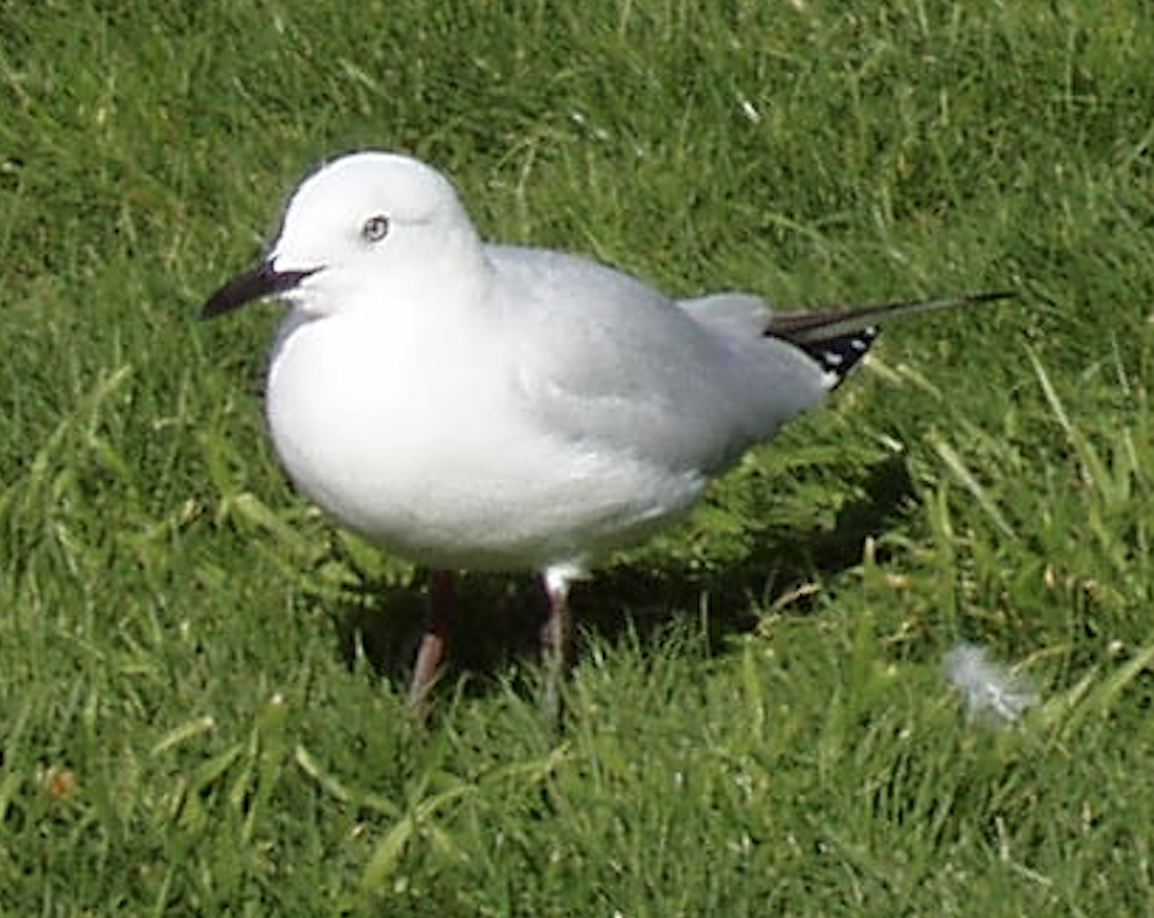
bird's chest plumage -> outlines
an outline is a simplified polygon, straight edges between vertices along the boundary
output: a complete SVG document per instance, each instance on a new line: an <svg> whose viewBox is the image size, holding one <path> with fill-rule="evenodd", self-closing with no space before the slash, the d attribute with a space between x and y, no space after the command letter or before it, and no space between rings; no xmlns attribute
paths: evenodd
<svg viewBox="0 0 1154 918"><path fill-rule="evenodd" d="M505 350L487 348L475 329L466 343L450 333L425 333L410 327L385 328L331 317L309 321L288 320L275 348L269 375L267 410L272 437L282 463L298 487L346 525L407 556L428 564L465 567L518 567L535 560L543 564L578 553L574 546L627 541L635 525L643 530L696 495L697 482L671 481L626 457L599 451L595 445L546 435L536 425L532 411L518 409L517 372Z"/></svg>
<svg viewBox="0 0 1154 918"><path fill-rule="evenodd" d="M421 499L431 486L443 491L446 482L471 465L476 470L492 456L482 445L491 439L479 419L498 384L501 372L476 351L467 354L451 332L441 336L404 326L389 327L384 323L354 323L340 316L302 322L288 321L277 343L270 366L267 409L272 436L281 459L292 478L324 507L361 528L387 528L408 521L424 504Z"/></svg>

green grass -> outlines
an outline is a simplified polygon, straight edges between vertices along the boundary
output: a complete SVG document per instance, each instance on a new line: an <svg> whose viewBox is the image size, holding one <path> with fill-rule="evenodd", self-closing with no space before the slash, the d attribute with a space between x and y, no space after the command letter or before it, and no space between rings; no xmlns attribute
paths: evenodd
<svg viewBox="0 0 1154 918"><path fill-rule="evenodd" d="M1139 1L970 4L604 0L585 3L248 0L197 3L0 0L0 790L0 915L845 915L1090 916L1153 913L1154 420L1147 383L1154 366L1154 23ZM421 596L411 569L345 536L287 486L263 437L258 380L277 310L267 307L208 327L195 321L200 302L270 237L284 193L322 157L367 146L411 150L451 172L486 235L592 253L684 295L724 287L753 289L791 306L1017 287L1021 302L894 327L868 367L829 405L744 462L688 525L615 562L577 597L587 627L560 734L538 712L532 638L536 597L527 577L467 579L470 621L433 730L417 731L404 707L404 644ZM1043 699L1014 730L971 725L942 674L942 654L965 639L1028 672Z"/></svg>

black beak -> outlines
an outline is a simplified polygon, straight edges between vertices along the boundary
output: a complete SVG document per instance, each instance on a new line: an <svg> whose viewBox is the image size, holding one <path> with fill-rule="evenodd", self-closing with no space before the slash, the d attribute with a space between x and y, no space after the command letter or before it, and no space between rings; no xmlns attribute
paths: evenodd
<svg viewBox="0 0 1154 918"><path fill-rule="evenodd" d="M294 288L319 269L277 272L270 261L266 261L256 268L235 277L218 290L207 300L200 314L200 319L209 319L235 310L249 302L283 293Z"/></svg>

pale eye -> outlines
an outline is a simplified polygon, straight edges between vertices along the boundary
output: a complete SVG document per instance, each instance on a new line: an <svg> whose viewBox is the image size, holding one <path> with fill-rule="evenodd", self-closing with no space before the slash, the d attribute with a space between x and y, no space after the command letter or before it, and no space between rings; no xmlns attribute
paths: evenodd
<svg viewBox="0 0 1154 918"><path fill-rule="evenodd" d="M388 218L383 215L376 215L367 219L363 225L361 231L362 238L369 243L374 243L379 242L387 236L390 224Z"/></svg>

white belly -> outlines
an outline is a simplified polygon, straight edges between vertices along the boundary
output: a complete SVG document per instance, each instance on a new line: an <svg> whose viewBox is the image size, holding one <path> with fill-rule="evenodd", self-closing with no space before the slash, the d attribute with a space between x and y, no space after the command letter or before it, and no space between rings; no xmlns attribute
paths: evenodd
<svg viewBox="0 0 1154 918"><path fill-rule="evenodd" d="M278 341L269 375L267 409L273 441L287 472L299 488L349 528L418 563L451 568L538 569L561 563L583 566L597 554L638 541L692 505L705 485L700 474L675 473L628 455L604 452L596 443L560 438L517 410L512 370L488 356L483 341L457 342L450 331L437 337L434 349L398 334L365 335L365 327L331 317L305 322L290 317Z"/></svg>

